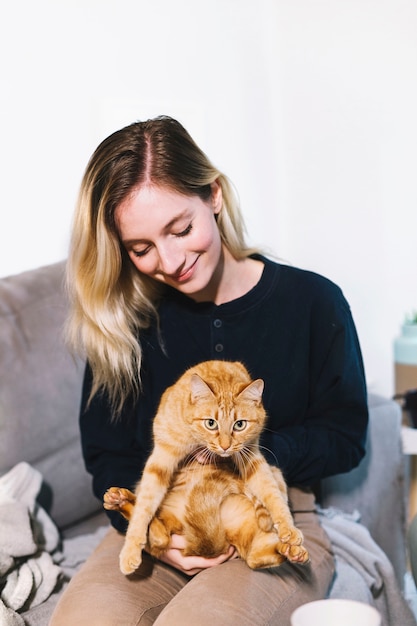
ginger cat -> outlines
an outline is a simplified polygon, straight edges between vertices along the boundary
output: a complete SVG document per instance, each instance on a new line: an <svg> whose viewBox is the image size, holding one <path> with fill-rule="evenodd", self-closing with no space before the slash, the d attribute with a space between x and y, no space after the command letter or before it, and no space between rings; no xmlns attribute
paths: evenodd
<svg viewBox="0 0 417 626"><path fill-rule="evenodd" d="M125 542L120 555L120 570L127 575L132 573L141 565L143 548L157 558L166 550L172 533L183 534L187 541L186 555L213 557L225 552L231 544L251 568L264 568L277 566L287 559L296 563L308 562L308 551L302 546L303 535L294 525L287 501L287 491L281 470L268 464L259 449L259 438L266 420L266 413L262 404L263 380L253 380L240 362L207 361L190 368L163 395L153 424L154 446L134 495L130 490L113 487L104 495L104 508L120 511L129 521Z"/></svg>

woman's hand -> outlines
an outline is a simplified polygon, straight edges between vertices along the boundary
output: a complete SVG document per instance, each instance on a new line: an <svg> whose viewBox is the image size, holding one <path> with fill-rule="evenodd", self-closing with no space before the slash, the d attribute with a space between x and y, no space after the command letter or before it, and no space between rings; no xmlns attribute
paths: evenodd
<svg viewBox="0 0 417 626"><path fill-rule="evenodd" d="M160 558L160 560L179 570L188 576L192 576L208 568L213 567L233 558L239 558L236 550L232 545L227 552L214 558L207 558L196 556L183 556L182 551L186 546L185 538L181 535L172 534L171 541L169 548L166 551Z"/></svg>

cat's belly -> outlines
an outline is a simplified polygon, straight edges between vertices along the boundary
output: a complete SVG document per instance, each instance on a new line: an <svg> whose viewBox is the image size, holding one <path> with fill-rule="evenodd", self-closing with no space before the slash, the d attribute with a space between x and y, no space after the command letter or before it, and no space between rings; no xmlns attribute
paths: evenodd
<svg viewBox="0 0 417 626"><path fill-rule="evenodd" d="M221 470L212 465L204 465L197 463L185 467L177 472L175 480L163 502L161 508L167 509L181 521L186 523L189 512L197 510L211 516L218 515L221 504L227 496L232 494L243 493L243 484L240 478L232 471Z"/></svg>

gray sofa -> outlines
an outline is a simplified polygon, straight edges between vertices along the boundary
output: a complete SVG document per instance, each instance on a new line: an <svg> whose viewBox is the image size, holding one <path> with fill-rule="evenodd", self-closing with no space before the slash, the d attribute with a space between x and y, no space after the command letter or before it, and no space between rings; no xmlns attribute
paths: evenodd
<svg viewBox="0 0 417 626"><path fill-rule="evenodd" d="M85 471L81 455L78 431L78 412L84 364L69 354L62 340L62 329L68 309L63 284L65 263L61 262L0 280L0 478L23 460L40 473L44 481L37 500L59 529L62 538L96 537L95 530L108 524L100 505L91 494L90 478ZM323 481L320 498L323 507L334 507L349 514L359 511L363 523L391 563L398 588L402 590L406 565L406 491L407 473L401 449L400 432L401 415L397 404L381 397L369 396L371 418L367 454L360 467L348 474ZM18 611L29 625L48 624L50 614L65 583L65 574L50 596L35 607L29 601ZM343 577L343 571L338 577L336 594L362 598ZM384 624L398 625L392 616L384 617ZM0 593L7 579L5 574L0 581ZM71 541L65 541L66 550L71 550Z"/></svg>

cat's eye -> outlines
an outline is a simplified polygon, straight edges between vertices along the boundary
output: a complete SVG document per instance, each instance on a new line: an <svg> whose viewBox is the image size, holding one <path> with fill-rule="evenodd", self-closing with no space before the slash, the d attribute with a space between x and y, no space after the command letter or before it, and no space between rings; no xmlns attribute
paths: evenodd
<svg viewBox="0 0 417 626"><path fill-rule="evenodd" d="M213 431L218 429L218 425L216 420L211 418L209 418L204 421L204 422L207 429Z"/></svg>
<svg viewBox="0 0 417 626"><path fill-rule="evenodd" d="M247 421L245 420L239 420L235 422L233 426L233 430L238 431L242 431L246 428L247 424Z"/></svg>

